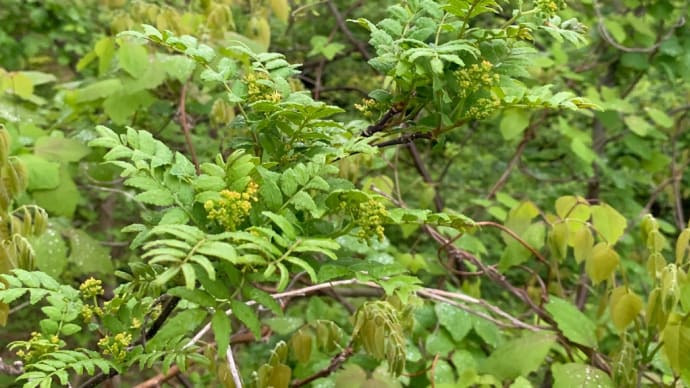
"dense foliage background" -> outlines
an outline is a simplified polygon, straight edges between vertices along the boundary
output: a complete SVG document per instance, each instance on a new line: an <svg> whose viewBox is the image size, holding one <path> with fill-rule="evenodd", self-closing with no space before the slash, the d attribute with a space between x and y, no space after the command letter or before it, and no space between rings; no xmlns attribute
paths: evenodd
<svg viewBox="0 0 690 388"><path fill-rule="evenodd" d="M204 0L182 1L78 0L0 0L0 360L0 386L159 386L449 386L573 387L685 386L690 384L690 283L688 279L690 123L690 4L683 0L564 1L422 0Z"/></svg>

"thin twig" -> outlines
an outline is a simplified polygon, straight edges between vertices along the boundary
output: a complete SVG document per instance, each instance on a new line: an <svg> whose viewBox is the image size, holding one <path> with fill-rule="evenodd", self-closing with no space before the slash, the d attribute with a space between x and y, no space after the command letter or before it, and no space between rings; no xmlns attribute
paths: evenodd
<svg viewBox="0 0 690 388"><path fill-rule="evenodd" d="M350 42L352 43L367 61L371 59L371 56L362 42L355 38L351 31L348 28L343 17L332 0L328 0L327 4L331 12L335 18L337 24L339 28Z"/></svg>
<svg viewBox="0 0 690 388"><path fill-rule="evenodd" d="M353 347L351 342L350 344L331 360L330 364L325 368L319 371L312 375L300 380L296 380L291 383L291 387L300 387L310 383L315 380L324 377L328 376L337 370L353 353Z"/></svg>
<svg viewBox="0 0 690 388"><path fill-rule="evenodd" d="M492 187L487 196L487 199L493 199L498 192L500 191L507 182L510 175L515 166L517 165L529 141L535 136L533 131L534 125L531 125L524 133L522 140L521 140L505 170L501 176ZM539 123L542 121L544 120L540 120Z"/></svg>
<svg viewBox="0 0 690 388"><path fill-rule="evenodd" d="M236 388L241 388L243 387L241 378L236 364L234 358L232 350L232 346L228 346L226 353L227 361L229 369L233 379L234 384Z"/></svg>
<svg viewBox="0 0 690 388"><path fill-rule="evenodd" d="M440 194L440 190L434 182L425 165L414 142L410 142L408 145L408 149L413 159L415 167L418 171L422 177L425 183L432 186L434 190L434 197L433 199L435 207L438 212L442 211L444 207L444 203L443 199Z"/></svg>
<svg viewBox="0 0 690 388"><path fill-rule="evenodd" d="M187 116L186 109L186 103L187 83L183 84L180 94L179 103L180 124L181 124L183 131L188 150L196 171L197 175L200 174L200 167L199 162L197 158L196 152L192 142L191 133Z"/></svg>
<svg viewBox="0 0 690 388"><path fill-rule="evenodd" d="M517 241L527 249L534 255L536 256L538 260L545 264L549 262L533 247L513 231L501 224L495 222L489 221L475 222L475 226L486 226L496 228L506 233L510 236Z"/></svg>
<svg viewBox="0 0 690 388"><path fill-rule="evenodd" d="M23 363L20 361L16 361L11 364L6 364L0 356L0 374L3 374L13 376L18 376L24 373Z"/></svg>
<svg viewBox="0 0 690 388"><path fill-rule="evenodd" d="M381 131L385 129L387 124L393 117L402 112L401 107L397 104L393 104L390 108L379 120L378 122L367 127L360 135L364 137L369 137L376 133Z"/></svg>
<svg viewBox="0 0 690 388"><path fill-rule="evenodd" d="M594 9L598 20L598 29L606 42L617 49L626 52L647 53L651 53L657 50L663 42L669 39L677 29L684 25L686 21L683 16L680 17L667 33L657 40L655 44L649 47L627 47L617 42L611 35L604 23L605 19L601 11L601 6L597 0L593 0Z"/></svg>
<svg viewBox="0 0 690 388"><path fill-rule="evenodd" d="M134 386L134 388L158 388L164 383L177 375L180 371L179 366L175 365L170 368L166 374L159 374L145 381Z"/></svg>
<svg viewBox="0 0 690 388"><path fill-rule="evenodd" d="M412 134L407 134L395 139L385 141L373 144L375 146L381 148L389 146L396 145L408 144L412 142L417 139L433 139L432 133L410 133Z"/></svg>

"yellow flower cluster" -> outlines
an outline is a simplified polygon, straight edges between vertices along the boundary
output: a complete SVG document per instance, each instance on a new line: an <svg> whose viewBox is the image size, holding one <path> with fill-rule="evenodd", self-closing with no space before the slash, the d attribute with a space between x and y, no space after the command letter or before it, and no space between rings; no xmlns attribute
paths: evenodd
<svg viewBox="0 0 690 388"><path fill-rule="evenodd" d="M544 15L551 17L555 15L555 13L567 6L565 0L535 0L535 7L541 11Z"/></svg>
<svg viewBox="0 0 690 388"><path fill-rule="evenodd" d="M366 240L375 235L381 240L383 240L385 230L382 224L387 216L388 213L384 205L374 199L369 199L368 201L360 203L355 211L355 221L360 227L358 234L359 237Z"/></svg>
<svg viewBox="0 0 690 388"><path fill-rule="evenodd" d="M114 336L106 336L100 339L98 343L98 346L103 349L103 355L111 355L115 360L120 361L124 360L127 354L127 347L131 344L132 340L131 334L127 333L119 333Z"/></svg>
<svg viewBox="0 0 690 388"><path fill-rule="evenodd" d="M50 336L50 338L44 338L42 334L37 332L32 332L30 340L23 344L24 348L17 351L16 355L24 360L25 363L29 364L34 362L41 358L45 354L57 351L64 342L60 341L59 337L55 335Z"/></svg>
<svg viewBox="0 0 690 388"><path fill-rule="evenodd" d="M488 89L497 84L499 80L499 75L493 72L493 64L486 60L481 62L459 70L456 73L460 90L459 92L460 96L464 98L484 88Z"/></svg>
<svg viewBox="0 0 690 388"><path fill-rule="evenodd" d="M81 284L79 288L83 299L90 299L104 294L104 290L102 286L102 281L90 277Z"/></svg>
<svg viewBox="0 0 690 388"><path fill-rule="evenodd" d="M361 104L355 103L354 106L358 111L362 112L365 117L370 117L373 115L373 111L377 103L374 99L363 99Z"/></svg>
<svg viewBox="0 0 690 388"><path fill-rule="evenodd" d="M276 90L273 89L265 83L260 81L265 81L270 78L267 74L259 72L247 73L243 78L247 86L247 102L252 103L257 101L266 100L275 103L279 102L282 98L281 94Z"/></svg>
<svg viewBox="0 0 690 388"><path fill-rule="evenodd" d="M235 191L228 190L224 190L220 192L221 199L217 201L209 200L204 205L207 212L207 218L218 223L227 231L234 231L247 217L252 207L252 202L258 201L257 192L258 194L258 186L255 182L251 181L247 186L244 192L240 193Z"/></svg>
<svg viewBox="0 0 690 388"><path fill-rule="evenodd" d="M497 98L478 98L474 103L467 111L467 116L476 120L481 120L486 118L500 106L500 100Z"/></svg>

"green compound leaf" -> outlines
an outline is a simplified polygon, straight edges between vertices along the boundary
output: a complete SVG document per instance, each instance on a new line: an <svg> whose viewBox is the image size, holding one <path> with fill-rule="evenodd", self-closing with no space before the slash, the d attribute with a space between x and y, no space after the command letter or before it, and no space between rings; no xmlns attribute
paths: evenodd
<svg viewBox="0 0 690 388"><path fill-rule="evenodd" d="M261 338L261 324L254 310L248 306L243 302L237 300L233 300L230 302L233 314L242 322L243 322L256 338Z"/></svg>

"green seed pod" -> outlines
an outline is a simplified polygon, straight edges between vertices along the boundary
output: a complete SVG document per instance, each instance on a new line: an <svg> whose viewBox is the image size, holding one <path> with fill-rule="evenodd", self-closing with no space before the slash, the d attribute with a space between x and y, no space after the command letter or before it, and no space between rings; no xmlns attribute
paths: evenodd
<svg viewBox="0 0 690 388"><path fill-rule="evenodd" d="M5 167L5 175L7 179L6 183L10 189L10 192L13 197L25 191L25 190L28 185L28 171L22 162L18 159L13 157L9 159L9 163Z"/></svg>
<svg viewBox="0 0 690 388"><path fill-rule="evenodd" d="M300 329L300 330L292 336L291 342L293 353L298 362L305 363L309 361L311 355L312 347L312 336Z"/></svg>
<svg viewBox="0 0 690 388"><path fill-rule="evenodd" d="M24 222L19 218L15 216L11 216L10 219L10 228L11 234L21 234L25 235L24 232Z"/></svg>
<svg viewBox="0 0 690 388"><path fill-rule="evenodd" d="M43 234L47 228L48 224L48 216L44 209L38 207L34 207L33 226L33 235L37 236Z"/></svg>
<svg viewBox="0 0 690 388"><path fill-rule="evenodd" d="M383 359L386 355L386 346L385 348L386 340L386 331L385 326L381 325L377 325L375 329L375 345L374 356L378 359Z"/></svg>
<svg viewBox="0 0 690 388"><path fill-rule="evenodd" d="M11 198L8 193L6 189L7 189L6 185L2 183L4 183L4 179L0 179L0 218L4 219L7 218L7 210L11 202Z"/></svg>
<svg viewBox="0 0 690 388"><path fill-rule="evenodd" d="M11 142L8 131L3 128L5 127L0 127L0 167L4 166L7 162L8 157L10 152L10 146Z"/></svg>

